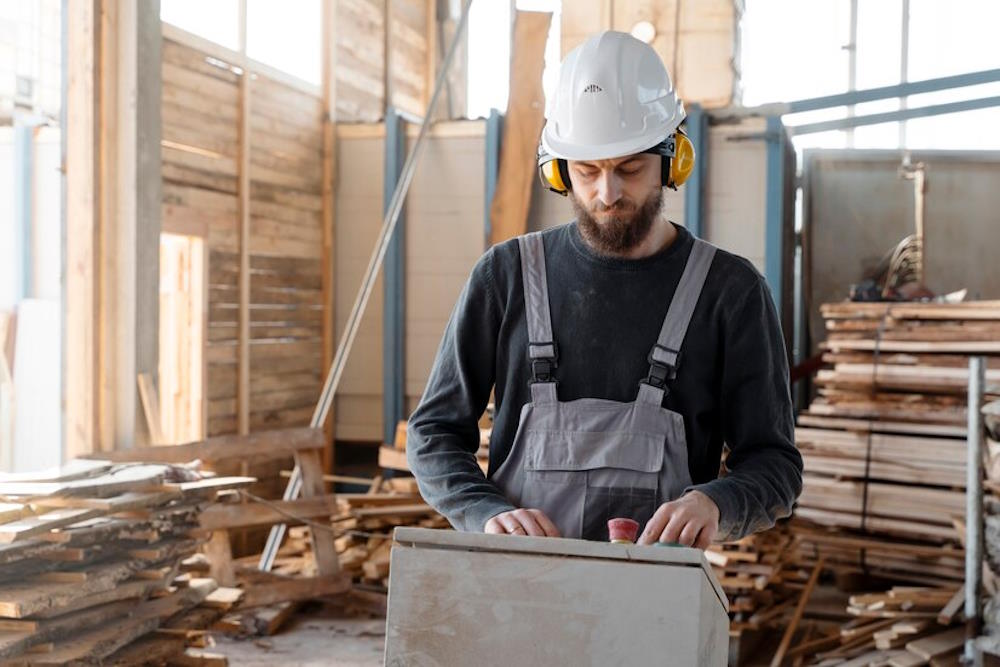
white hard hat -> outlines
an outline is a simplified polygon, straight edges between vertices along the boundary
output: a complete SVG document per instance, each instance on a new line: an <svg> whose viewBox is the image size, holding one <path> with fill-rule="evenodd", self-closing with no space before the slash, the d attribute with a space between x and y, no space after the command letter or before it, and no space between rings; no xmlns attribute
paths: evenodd
<svg viewBox="0 0 1000 667"><path fill-rule="evenodd" d="M605 31L592 37L569 53L562 64L557 92L542 135L542 149L553 157L571 160L594 160L614 158L637 153L656 145L675 132L685 117L684 107L659 56L651 46L623 32Z"/></svg>

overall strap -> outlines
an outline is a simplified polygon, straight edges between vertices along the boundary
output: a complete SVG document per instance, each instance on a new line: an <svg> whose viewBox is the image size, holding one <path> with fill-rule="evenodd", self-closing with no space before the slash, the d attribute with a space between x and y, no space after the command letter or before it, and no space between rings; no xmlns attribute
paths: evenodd
<svg viewBox="0 0 1000 667"><path fill-rule="evenodd" d="M543 391L546 397L554 393L555 381L553 372L557 365L558 355L552 329L546 273L544 247L541 233L535 232L518 238L520 253L525 306L528 334L528 354L532 372L533 396L537 393L542 396L542 387L537 392L534 388L534 384L551 384Z"/></svg>
<svg viewBox="0 0 1000 667"><path fill-rule="evenodd" d="M667 390L667 382L675 377L680 359L680 351L717 247L695 237L691 251L664 320L659 336L648 357L650 365L648 376L640 382L639 401L661 405Z"/></svg>

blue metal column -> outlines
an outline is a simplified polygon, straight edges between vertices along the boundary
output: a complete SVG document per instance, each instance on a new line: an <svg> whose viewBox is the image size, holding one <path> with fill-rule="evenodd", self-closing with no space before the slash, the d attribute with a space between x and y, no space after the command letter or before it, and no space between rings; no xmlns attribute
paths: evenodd
<svg viewBox="0 0 1000 667"><path fill-rule="evenodd" d="M485 144L485 174L484 227L484 245L489 243L491 232L491 209L498 179L500 150L502 137L503 116L497 109L492 109L486 123Z"/></svg>
<svg viewBox="0 0 1000 667"><path fill-rule="evenodd" d="M772 294L779 320L782 321L782 275L784 254L783 241L784 209L784 166L787 136L780 116L769 116L767 120L766 133L766 199L765 250L765 277Z"/></svg>
<svg viewBox="0 0 1000 667"><path fill-rule="evenodd" d="M694 169L685 185L684 200L684 209L685 227L693 235L697 237L703 237L704 229L703 225L704 215L704 189L708 151L708 117L699 104L691 104L688 109L688 113L686 121L686 131L695 151L695 164Z"/></svg>
<svg viewBox="0 0 1000 667"><path fill-rule="evenodd" d="M387 248L384 263L383 366L383 414L384 428L383 443L393 443L397 422L406 418L405 397L405 209L400 214L403 223L397 225ZM386 110L385 123L384 178L384 212L388 209L400 175L405 153L405 126L403 120L393 107Z"/></svg>
<svg viewBox="0 0 1000 667"><path fill-rule="evenodd" d="M32 271L32 231L33 211L32 190L34 166L34 137L35 125L15 121L14 132L14 185L15 231L16 237L15 252L20 254L17 281L14 298L19 300L33 296Z"/></svg>

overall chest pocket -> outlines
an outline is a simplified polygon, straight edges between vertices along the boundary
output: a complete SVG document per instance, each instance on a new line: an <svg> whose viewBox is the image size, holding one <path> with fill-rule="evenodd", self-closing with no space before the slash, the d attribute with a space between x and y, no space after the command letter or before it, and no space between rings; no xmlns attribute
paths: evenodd
<svg viewBox="0 0 1000 667"><path fill-rule="evenodd" d="M608 540L607 519L617 517L631 518L643 525L656 509L661 472L664 462L665 436L645 433L610 431L552 431L531 429L525 433L526 456L524 466L525 481L523 495L524 507L542 509L556 524L564 536L603 541Z"/></svg>

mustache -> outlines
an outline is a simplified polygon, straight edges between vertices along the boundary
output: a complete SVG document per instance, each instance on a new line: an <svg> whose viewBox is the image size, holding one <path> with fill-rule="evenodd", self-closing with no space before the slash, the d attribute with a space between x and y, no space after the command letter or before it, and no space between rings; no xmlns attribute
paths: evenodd
<svg viewBox="0 0 1000 667"><path fill-rule="evenodd" d="M638 209L636 204L630 200L621 199L610 205L605 205L603 202L597 201L591 206L591 212L612 212L621 213L632 212Z"/></svg>

